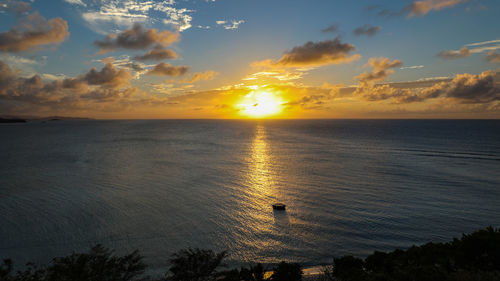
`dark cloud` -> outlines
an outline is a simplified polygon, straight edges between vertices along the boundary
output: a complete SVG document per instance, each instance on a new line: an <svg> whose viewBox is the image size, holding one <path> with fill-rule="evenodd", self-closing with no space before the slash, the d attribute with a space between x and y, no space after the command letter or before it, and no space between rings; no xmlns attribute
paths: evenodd
<svg viewBox="0 0 500 281"><path fill-rule="evenodd" d="M328 95L321 94L317 94L315 95L310 95L302 96L301 98L285 103L284 106L290 107L299 106L304 109L317 109L317 108L322 106L328 98Z"/></svg>
<svg viewBox="0 0 500 281"><path fill-rule="evenodd" d="M373 72L367 72L363 73L356 77L360 82L365 83L370 83L377 82L385 80L388 76L394 72L393 68L402 66L402 62L399 60L395 60L391 61L389 58L385 58L370 58L368 64L370 66L373 68Z"/></svg>
<svg viewBox="0 0 500 281"><path fill-rule="evenodd" d="M115 88L121 87L129 84L132 77L130 73L123 69L117 69L112 63L108 63L99 71L95 68L93 68L82 77L82 80L86 82L90 85L101 85L106 87Z"/></svg>
<svg viewBox="0 0 500 281"><path fill-rule="evenodd" d="M361 98L367 101L380 101L390 99L394 99L392 98L398 99L410 96L412 92L408 89L401 89L395 88L388 84L384 84L380 85L361 86L361 88L357 89L356 93L362 93Z"/></svg>
<svg viewBox="0 0 500 281"><path fill-rule="evenodd" d="M130 79L130 73L121 69L117 69L111 64L106 65L100 72L94 68L85 74L77 77L51 81L46 84L39 75L35 75L29 78L25 78L20 76L6 64L0 60L0 101L7 101L44 108L50 108L65 107L65 109L78 108L82 108L82 100L104 101L108 101L117 97L125 98L130 97L130 90L126 89L122 90L118 88L127 85Z"/></svg>
<svg viewBox="0 0 500 281"><path fill-rule="evenodd" d="M463 47L463 48L457 51L453 50L448 51L444 50L438 53L436 56L440 57L442 59L446 60L450 60L462 58L467 57L470 55L471 55L471 51L466 47Z"/></svg>
<svg viewBox="0 0 500 281"><path fill-rule="evenodd" d="M98 40L94 42L94 45L101 49L102 53L112 50L121 48L126 49L145 49L155 44L163 46L166 46L178 41L180 37L179 33L166 30L159 32L155 29L149 29L145 30L140 24L136 23L133 27L118 34L109 34L102 40Z"/></svg>
<svg viewBox="0 0 500 281"><path fill-rule="evenodd" d="M338 25L334 24L333 24L329 26L328 27L321 30L321 32L326 33L335 33L339 31L339 29Z"/></svg>
<svg viewBox="0 0 500 281"><path fill-rule="evenodd" d="M65 40L69 35L67 22L61 18L56 18L47 20L36 12L25 16L19 15L18 22L16 26L5 32L0 33L0 52L20 52L30 50L43 45L59 44Z"/></svg>
<svg viewBox="0 0 500 281"><path fill-rule="evenodd" d="M20 1L13 1L9 0L5 1L5 0L0 3L0 11L4 11L13 12L17 14L19 16L31 10L31 6L29 3Z"/></svg>
<svg viewBox="0 0 500 281"><path fill-rule="evenodd" d="M424 88L406 88L396 87L390 84L373 85L361 85L356 91L364 100L373 101L377 101L391 99L396 103L402 104L406 103L423 102L431 99L444 98L449 104L485 104L500 101L500 85L494 80L498 79L498 75L493 71L487 71L477 75L465 73L456 75L453 79L446 80L441 82L435 82L434 84Z"/></svg>
<svg viewBox="0 0 500 281"><path fill-rule="evenodd" d="M102 103L103 102L110 102L128 98L132 97L137 90L136 88L129 88L124 90L105 88L99 88L92 91L90 91L84 94L80 95L80 98L84 99L91 100Z"/></svg>
<svg viewBox="0 0 500 281"><path fill-rule="evenodd" d="M129 62L124 64L121 66L128 68L137 72L140 72L145 70L144 66L141 64L133 62Z"/></svg>
<svg viewBox="0 0 500 281"><path fill-rule="evenodd" d="M172 50L166 49L160 46L157 46L143 55L134 57L135 60L139 60L143 61L148 60L160 60L171 59L175 59L178 57L177 53Z"/></svg>
<svg viewBox="0 0 500 281"><path fill-rule="evenodd" d="M174 66L170 64L165 63L162 63L158 64L151 70L146 74L149 74L161 76L180 76L185 74L189 71L189 67L185 66Z"/></svg>
<svg viewBox="0 0 500 281"><path fill-rule="evenodd" d="M429 98L444 97L450 98L459 103L487 103L500 100L500 85L495 82L496 73L493 71L487 71L477 75L464 73L457 75L449 82L443 82L435 85L422 91L422 93L419 97L424 100Z"/></svg>
<svg viewBox="0 0 500 281"><path fill-rule="evenodd" d="M382 29L382 27L378 26L374 26L367 24L357 28L353 31L354 35L358 36L365 35L370 37L375 35L376 33Z"/></svg>
<svg viewBox="0 0 500 281"><path fill-rule="evenodd" d="M328 40L317 42L312 42L310 41L303 45L295 47L289 51L285 52L283 56L277 61L269 60L271 59L253 63L254 66L281 67L312 67L331 64L338 64L352 61L357 59L361 56L357 55L349 56L349 53L355 50L354 46L350 44L341 42L340 38L338 37L332 40Z"/></svg>

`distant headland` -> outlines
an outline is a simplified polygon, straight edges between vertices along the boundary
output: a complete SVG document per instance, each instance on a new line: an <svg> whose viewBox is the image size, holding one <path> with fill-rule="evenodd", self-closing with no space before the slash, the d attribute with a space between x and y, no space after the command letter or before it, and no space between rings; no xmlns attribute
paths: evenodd
<svg viewBox="0 0 500 281"><path fill-rule="evenodd" d="M0 118L0 123L26 123L26 120L25 119L17 118Z"/></svg>
<svg viewBox="0 0 500 281"><path fill-rule="evenodd" d="M0 123L26 123L30 121L49 121L70 120L92 120L92 118L84 117L79 117L57 116L49 116L45 117L35 116L2 116L4 117L0 117Z"/></svg>

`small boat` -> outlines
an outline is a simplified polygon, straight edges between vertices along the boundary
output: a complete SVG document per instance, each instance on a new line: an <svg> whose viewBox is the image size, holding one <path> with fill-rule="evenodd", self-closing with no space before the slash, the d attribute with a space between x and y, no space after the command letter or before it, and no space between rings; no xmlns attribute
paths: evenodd
<svg viewBox="0 0 500 281"><path fill-rule="evenodd" d="M286 205L281 203L276 203L272 205L274 211L275 210L286 210Z"/></svg>

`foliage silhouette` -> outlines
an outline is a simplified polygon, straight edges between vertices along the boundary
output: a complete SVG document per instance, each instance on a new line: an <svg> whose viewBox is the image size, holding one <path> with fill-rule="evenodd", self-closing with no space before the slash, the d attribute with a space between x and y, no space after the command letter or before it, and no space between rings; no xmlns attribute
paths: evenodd
<svg viewBox="0 0 500 281"><path fill-rule="evenodd" d="M219 253L215 253L210 250L189 249L185 250L182 250L172 255L172 259L170 261L171 266L169 270L171 274L167 274L167 280L174 281L202 281L215 280L217 273L216 269L220 266L223 259L226 255L225 251Z"/></svg>
<svg viewBox="0 0 500 281"><path fill-rule="evenodd" d="M99 245L91 249L88 253L73 253L72 255L53 259L51 263L46 267L38 268L33 264L27 264L25 271L19 271L14 275L12 275L12 262L6 259L0 270L1 281L101 281L131 281L140 280L147 266L143 263L142 259L137 250L131 253L120 257L113 255L112 251Z"/></svg>
<svg viewBox="0 0 500 281"><path fill-rule="evenodd" d="M326 281L487 281L500 280L500 230L489 227L446 243L429 243L419 246L413 246L406 250L396 250L388 253L376 252L364 259L348 256L334 258L333 267L326 267L323 275L317 276L317 280ZM13 272L13 262L7 258L0 266L0 281L126 281L155 280L144 276L146 267L138 250L123 256L117 256L109 249L97 245L87 253L74 253L68 256L53 259L47 266L38 267L33 264L28 263L23 271ZM163 280L172 281L295 281L303 280L300 264L282 262L272 269L272 276L266 279L267 271L262 264L225 271L218 271L227 252L216 253L210 250L186 249L172 255L169 272Z"/></svg>
<svg viewBox="0 0 500 281"><path fill-rule="evenodd" d="M221 281L265 281L264 276L266 271L263 266L260 262L259 264L253 266L251 265L247 268L243 267L239 270L235 269L228 271L221 272L219 275Z"/></svg>
<svg viewBox="0 0 500 281"><path fill-rule="evenodd" d="M302 272L301 267L299 264L295 263L290 263L282 262L278 264L278 265L274 270L274 272L270 279L273 281L301 281L302 279Z"/></svg>
<svg viewBox="0 0 500 281"><path fill-rule="evenodd" d="M500 280L500 230L490 227L459 238L447 243L428 243L421 246L414 246L406 250L396 250L389 253L375 252L364 260L348 256L334 260L333 280L346 281L376 281L380 280L393 281L465 281Z"/></svg>

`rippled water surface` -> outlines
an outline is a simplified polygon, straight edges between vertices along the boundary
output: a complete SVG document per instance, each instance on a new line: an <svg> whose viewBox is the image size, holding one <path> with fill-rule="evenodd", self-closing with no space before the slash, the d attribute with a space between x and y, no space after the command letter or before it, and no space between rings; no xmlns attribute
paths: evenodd
<svg viewBox="0 0 500 281"><path fill-rule="evenodd" d="M169 120L165 121L65 121L4 125L0 125L0 258L10 257L17 261L47 261L53 257L86 250L98 242L115 249L120 253L139 248L153 268L165 264L170 254L180 248L193 247L229 250L231 263L293 261L309 265L330 261L333 256L348 254L363 256L375 250L391 250L429 241L443 241L488 225L500 226L500 121L325 120L273 121L231 121ZM271 204L278 201L287 204L287 212L272 212Z"/></svg>

